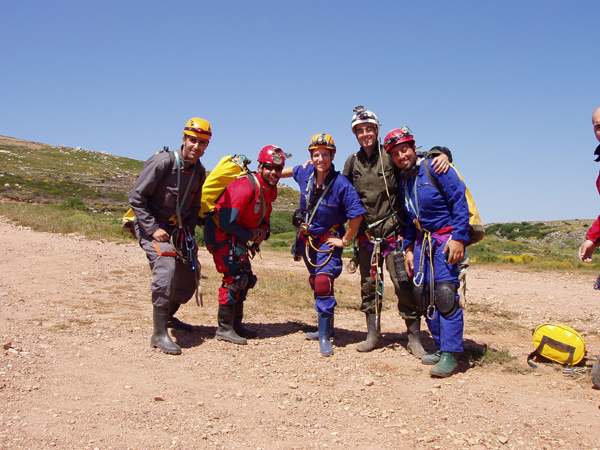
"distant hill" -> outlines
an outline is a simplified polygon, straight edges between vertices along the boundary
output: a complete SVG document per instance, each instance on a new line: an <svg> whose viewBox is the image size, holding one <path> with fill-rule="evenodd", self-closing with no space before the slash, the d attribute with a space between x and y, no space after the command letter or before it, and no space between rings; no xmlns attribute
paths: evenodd
<svg viewBox="0 0 600 450"><path fill-rule="evenodd" d="M0 136L0 197L14 201L41 203L59 203L68 198L74 197L82 199L88 206L96 205L103 208L114 208L121 209L127 207L127 198L144 163L145 162L80 148L59 147L4 136ZM299 192L287 186L281 186L279 190L279 198L274 207L278 210L292 210L298 207Z"/></svg>

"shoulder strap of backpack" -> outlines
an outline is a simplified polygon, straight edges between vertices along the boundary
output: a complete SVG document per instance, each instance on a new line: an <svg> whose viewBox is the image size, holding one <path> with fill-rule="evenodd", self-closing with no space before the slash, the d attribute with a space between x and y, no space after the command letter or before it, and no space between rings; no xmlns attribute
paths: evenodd
<svg viewBox="0 0 600 450"><path fill-rule="evenodd" d="M352 158L350 164L350 169L349 173L351 177L352 176L354 171L355 163L355 162L357 158L357 153L354 153L351 158Z"/></svg>
<svg viewBox="0 0 600 450"><path fill-rule="evenodd" d="M259 226L262 221L266 213L266 202L260 184L256 178L256 176L253 172L247 171L249 172L245 175L248 179L254 192L256 191L258 185L258 189L260 197L261 209L260 211Z"/></svg>
<svg viewBox="0 0 600 450"><path fill-rule="evenodd" d="M432 184L438 191L445 201L447 201L447 200L443 192L440 187L438 180L434 177L431 171L430 165L426 159L422 162L425 164L426 173L428 177L428 178Z"/></svg>

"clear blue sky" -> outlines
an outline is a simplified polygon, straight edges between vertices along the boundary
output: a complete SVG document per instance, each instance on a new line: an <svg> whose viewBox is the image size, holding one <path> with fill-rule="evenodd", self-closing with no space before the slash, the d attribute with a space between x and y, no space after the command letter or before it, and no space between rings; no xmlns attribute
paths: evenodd
<svg viewBox="0 0 600 450"><path fill-rule="evenodd" d="M423 149L445 144L453 151L455 162L474 195L484 222L596 218L600 210L595 181L600 165L592 160L596 144L591 125L591 112L600 105L599 58L600 3L596 1L325 1L69 1L0 0L0 135L57 145L77 146L143 160L166 145L174 148L180 144L183 126L190 117L199 116L211 121L214 135L203 162L210 170L224 154L242 153L254 160L261 147L273 143L294 154L291 164L305 162L310 136L323 132L333 135L338 148L337 169L359 147L349 127L353 108L361 103L378 114L384 132L408 124Z"/></svg>

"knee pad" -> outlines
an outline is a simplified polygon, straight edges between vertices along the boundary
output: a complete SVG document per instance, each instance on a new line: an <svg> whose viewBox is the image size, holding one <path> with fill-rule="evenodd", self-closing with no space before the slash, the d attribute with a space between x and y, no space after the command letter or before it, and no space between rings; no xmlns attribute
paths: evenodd
<svg viewBox="0 0 600 450"><path fill-rule="evenodd" d="M456 298L457 286L450 282L440 282L435 284L435 304L440 314L445 318L451 317L459 308L459 304Z"/></svg>
<svg viewBox="0 0 600 450"><path fill-rule="evenodd" d="M245 289L249 281L249 277L244 273L228 273L230 274L225 274L223 283L223 287L230 290L234 293ZM227 282L228 277L231 281Z"/></svg>
<svg viewBox="0 0 600 450"><path fill-rule="evenodd" d="M312 290L315 291L315 275L310 275L309 278L309 284Z"/></svg>
<svg viewBox="0 0 600 450"><path fill-rule="evenodd" d="M334 292L333 285L334 287L334 278L328 275L319 274L314 277L314 290L317 297L323 297L332 296Z"/></svg>
<svg viewBox="0 0 600 450"><path fill-rule="evenodd" d="M429 291L429 286L421 284L423 285L413 287L413 294L416 308L420 313L425 314L429 305L429 295L430 289Z"/></svg>

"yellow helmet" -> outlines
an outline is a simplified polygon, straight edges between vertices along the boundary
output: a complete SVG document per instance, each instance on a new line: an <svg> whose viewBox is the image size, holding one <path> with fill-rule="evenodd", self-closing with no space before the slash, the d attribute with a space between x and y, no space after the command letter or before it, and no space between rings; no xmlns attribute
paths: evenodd
<svg viewBox="0 0 600 450"><path fill-rule="evenodd" d="M312 154L312 150L320 148L324 149L328 149L334 153L336 152L336 147L333 138L329 135L322 133L323 134L318 134L312 137L308 149Z"/></svg>
<svg viewBox="0 0 600 450"><path fill-rule="evenodd" d="M184 129L184 134L196 137L202 139L210 140L212 135L210 123L203 119L195 117L189 120L186 125Z"/></svg>

